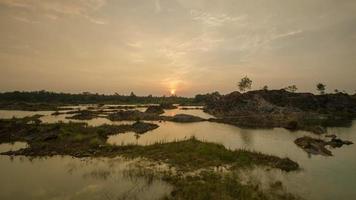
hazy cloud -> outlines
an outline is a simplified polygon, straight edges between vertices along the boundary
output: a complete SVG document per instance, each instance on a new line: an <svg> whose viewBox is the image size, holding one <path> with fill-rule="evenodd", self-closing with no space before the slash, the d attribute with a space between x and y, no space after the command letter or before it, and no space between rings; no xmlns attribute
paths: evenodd
<svg viewBox="0 0 356 200"><path fill-rule="evenodd" d="M234 90L237 80L246 74L254 80L253 88L268 84L272 88L281 88L295 83L301 91L315 91L315 82L324 81L330 90L337 89L355 90L356 62L354 58L356 51L356 2L352 0L337 1L333 0L281 0L259 1L233 0L143 0L53 0L49 1L33 0L0 0L0 25L3 29L0 33L0 90L32 90L43 89L74 92L83 91L128 93L133 90L138 94L168 94L170 89L176 89L178 95L191 95L197 92L206 92L216 90L223 92Z"/></svg>

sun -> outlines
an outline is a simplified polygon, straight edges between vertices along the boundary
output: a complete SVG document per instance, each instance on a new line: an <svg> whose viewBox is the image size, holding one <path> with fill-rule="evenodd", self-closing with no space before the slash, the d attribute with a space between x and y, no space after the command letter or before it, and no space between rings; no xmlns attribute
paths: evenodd
<svg viewBox="0 0 356 200"><path fill-rule="evenodd" d="M170 93L172 96L176 94L176 89L172 89L171 88Z"/></svg>

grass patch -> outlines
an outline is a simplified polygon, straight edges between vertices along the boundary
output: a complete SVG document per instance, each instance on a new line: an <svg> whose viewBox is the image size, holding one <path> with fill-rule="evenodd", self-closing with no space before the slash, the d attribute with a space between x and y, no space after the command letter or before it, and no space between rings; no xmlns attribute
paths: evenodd
<svg viewBox="0 0 356 200"><path fill-rule="evenodd" d="M180 177L178 176L164 176L163 179L173 185L175 189L170 193L172 194L164 199L169 200L181 199L190 200L231 200L235 199L250 200L277 200L281 199L286 200L293 200L298 199L297 197L284 191L278 191L271 189L267 191L262 191L258 185L243 185L240 181L237 173L233 172L225 174L221 174L211 171L204 170L195 176Z"/></svg>
<svg viewBox="0 0 356 200"><path fill-rule="evenodd" d="M287 171L298 170L299 165L287 158L281 158L274 156L266 155L259 153L242 150L229 150L220 144L200 141L193 137L188 140L168 143L158 143L147 146L135 146L127 147L122 151L125 156L132 157L144 157L158 161L163 161L182 170L195 170L208 167L217 167L225 165L232 165L237 168L242 167L250 167L254 165L263 165L281 169L282 170Z"/></svg>

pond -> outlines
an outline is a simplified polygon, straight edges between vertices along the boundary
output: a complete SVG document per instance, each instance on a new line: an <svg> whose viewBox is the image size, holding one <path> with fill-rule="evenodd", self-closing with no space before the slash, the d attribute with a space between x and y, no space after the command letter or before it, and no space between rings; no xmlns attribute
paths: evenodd
<svg viewBox="0 0 356 200"><path fill-rule="evenodd" d="M302 168L301 171L290 173L284 173L278 170L265 170L258 168L244 172L246 178L257 181L274 180L280 180L288 191L302 196L307 199L328 200L337 199L356 199L356 145L344 146L342 148L332 149L334 156L330 157L316 156L311 156L298 147L294 143L294 139L304 136L323 137L303 131L296 131L292 132L282 128L268 129L245 129L225 124L208 122L190 123L185 124L170 122L155 122L161 127L141 135L137 135L133 133L119 134L109 137L108 143L119 145L136 144L143 145L147 145L158 142L167 142L186 139L190 137L194 136L201 140L220 143L231 149L246 149L283 157L288 157L293 160L298 162ZM53 176L54 179L58 174L71 180L77 185L73 189L68 189L61 176L57 181L59 191L50 191L59 195L66 193L73 194L82 190L85 186L89 186L91 182L78 175L85 173L79 170L77 175L64 175L65 171L62 163L81 163L81 160L66 157L62 158L52 158L47 161L40 160L35 162L38 168L42 168L44 171L32 172L28 170L36 170L30 167L29 160L22 163L16 156L12 162L6 157L1 156L1 173L9 169L9 173L1 174L3 177L11 176L15 179L12 183L15 188L21 187L25 189L34 187L30 185L23 185L25 181L18 177L17 173L26 173L20 170L11 172L11 168L18 169L23 165L23 170L32 173L38 173L37 176L40 177L50 174L51 170L45 171L49 168L54 167L50 163L61 166L61 170L57 169L54 174L44 178L42 184ZM351 127L343 128L329 128L327 132L337 135L340 139L356 142L356 121L354 121ZM190 110L175 109L173 110L167 110L164 115L172 115L180 113L191 114L205 118L212 117L198 109ZM97 119L86 121L91 125L95 126L105 123L111 124L118 123L133 123L131 122L112 122L104 118L97 118ZM52 123L61 120L66 121L64 116L50 116L50 112L40 119L45 122ZM11 111L0 111L0 118L11 117ZM158 186L152 186L163 193L169 191L162 188L164 184L157 182ZM22 116L26 114L32 115L33 113L18 111L13 111L14 114ZM90 164L82 169L91 171L95 168ZM115 192L111 190L113 186L108 185L105 191ZM103 167L106 162L98 161ZM114 187L124 187L119 184ZM97 194L103 194L103 190L99 192ZM104 184L113 184L111 183L101 183Z"/></svg>

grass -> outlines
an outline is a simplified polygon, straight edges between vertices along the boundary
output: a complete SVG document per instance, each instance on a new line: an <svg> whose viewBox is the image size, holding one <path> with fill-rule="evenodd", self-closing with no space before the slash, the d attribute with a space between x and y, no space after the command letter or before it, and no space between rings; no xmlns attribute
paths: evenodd
<svg viewBox="0 0 356 200"><path fill-rule="evenodd" d="M140 122L130 125L104 125L96 127L91 127L84 123L66 123L44 124L37 122L38 116L20 119L0 120L0 142L23 141L27 142L31 147L18 153L36 155L43 155L57 153L63 155L71 155L79 157L84 156L112 156L123 155L127 157L144 157L152 160L165 162L183 171L194 170L210 167L218 167L228 165L237 168L259 165L267 166L287 171L297 170L299 168L298 164L287 158L282 158L244 150L232 150L226 149L223 145L209 142L203 142L198 140L194 137L184 141L178 141L167 143L158 143L146 146L133 145L121 146L115 146L107 144L106 141L109 135L114 134L132 131L141 134L149 130L157 128L157 125ZM28 123L33 121L37 123Z"/></svg>
<svg viewBox="0 0 356 200"><path fill-rule="evenodd" d="M236 168L245 167L250 167L256 165L262 165L282 169L280 170L289 171L296 170L299 168L298 164L287 158L279 158L274 156L266 155L260 153L241 150L229 150L220 144L200 141L193 137L187 140L165 143L158 143L147 146L140 146L132 145L131 147L127 147L121 151L123 155L130 157L145 157L157 161L163 161L184 171L193 170L210 167L217 167L225 165L231 165Z"/></svg>
<svg viewBox="0 0 356 200"><path fill-rule="evenodd" d="M224 174L217 173L212 171L202 171L199 175L193 176L182 177L174 176L169 176L163 177L163 179L174 186L174 188L170 196L164 198L167 200L183 199L186 200L231 200L235 199L250 200L276 200L280 199L289 200L293 200L297 199L297 197L284 191L278 191L271 188L269 191L262 191L258 185L247 185L241 184L238 174L235 172Z"/></svg>
<svg viewBox="0 0 356 200"><path fill-rule="evenodd" d="M263 189L256 183L248 182L250 183L243 184L240 177L240 172L237 170L233 170L223 173L207 169L202 170L198 173L190 174L191 175L173 173L169 171L158 171L151 168L149 169L141 167L136 168L131 168L125 171L125 176L133 179L138 177L143 178L149 183L156 179L160 179L172 185L173 187L170 194L161 199L168 200L217 200L215 199L224 200L240 199L247 200L295 200L300 198L285 191L282 183L278 181Z"/></svg>

